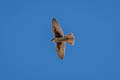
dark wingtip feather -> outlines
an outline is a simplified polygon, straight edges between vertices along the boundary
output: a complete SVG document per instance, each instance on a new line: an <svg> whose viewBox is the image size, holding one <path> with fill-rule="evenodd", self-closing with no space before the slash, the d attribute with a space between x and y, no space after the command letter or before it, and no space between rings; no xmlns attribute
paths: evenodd
<svg viewBox="0 0 120 80"><path fill-rule="evenodd" d="M54 21L55 20L56 22L56 19L55 18L51 19Z"/></svg>

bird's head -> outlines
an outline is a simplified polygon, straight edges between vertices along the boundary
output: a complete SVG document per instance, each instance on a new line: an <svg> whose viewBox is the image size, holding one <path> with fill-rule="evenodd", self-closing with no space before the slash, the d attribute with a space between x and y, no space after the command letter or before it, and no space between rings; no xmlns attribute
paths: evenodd
<svg viewBox="0 0 120 80"><path fill-rule="evenodd" d="M55 38L54 38L50 41L55 42Z"/></svg>

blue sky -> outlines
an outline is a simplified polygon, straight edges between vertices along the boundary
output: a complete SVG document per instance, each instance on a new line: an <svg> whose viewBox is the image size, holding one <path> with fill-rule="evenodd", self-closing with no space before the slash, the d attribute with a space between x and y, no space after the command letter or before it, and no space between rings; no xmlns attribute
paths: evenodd
<svg viewBox="0 0 120 80"><path fill-rule="evenodd" d="M52 0L1 0L0 3L0 80L120 80L120 9L119 0L65 0L58 0L60 1ZM50 41L53 37L51 21L54 16L58 20L65 35L72 32L75 37L75 42L74 47L66 43L66 52L64 60L60 60L57 55L55 47L55 44Z"/></svg>

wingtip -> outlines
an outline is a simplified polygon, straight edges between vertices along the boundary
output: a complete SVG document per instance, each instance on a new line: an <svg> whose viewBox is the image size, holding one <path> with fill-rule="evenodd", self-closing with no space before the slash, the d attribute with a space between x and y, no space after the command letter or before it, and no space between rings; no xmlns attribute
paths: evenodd
<svg viewBox="0 0 120 80"><path fill-rule="evenodd" d="M64 55L60 55L58 54L59 57L62 61L64 59Z"/></svg>
<svg viewBox="0 0 120 80"><path fill-rule="evenodd" d="M65 58L63 57L59 59L63 60Z"/></svg>
<svg viewBox="0 0 120 80"><path fill-rule="evenodd" d="M56 20L54 17L52 20Z"/></svg>

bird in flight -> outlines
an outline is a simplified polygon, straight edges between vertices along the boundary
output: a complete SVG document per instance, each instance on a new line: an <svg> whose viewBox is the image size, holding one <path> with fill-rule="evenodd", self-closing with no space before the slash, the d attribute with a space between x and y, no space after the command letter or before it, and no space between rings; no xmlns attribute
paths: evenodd
<svg viewBox="0 0 120 80"><path fill-rule="evenodd" d="M63 59L65 54L65 47L66 49L65 44L66 42L72 45L74 44L74 37L72 33L68 34L69 35L64 36L63 32L59 24L55 18L53 18L52 21L52 30L54 34L54 37L51 41L56 43L56 50L58 55L60 59Z"/></svg>

